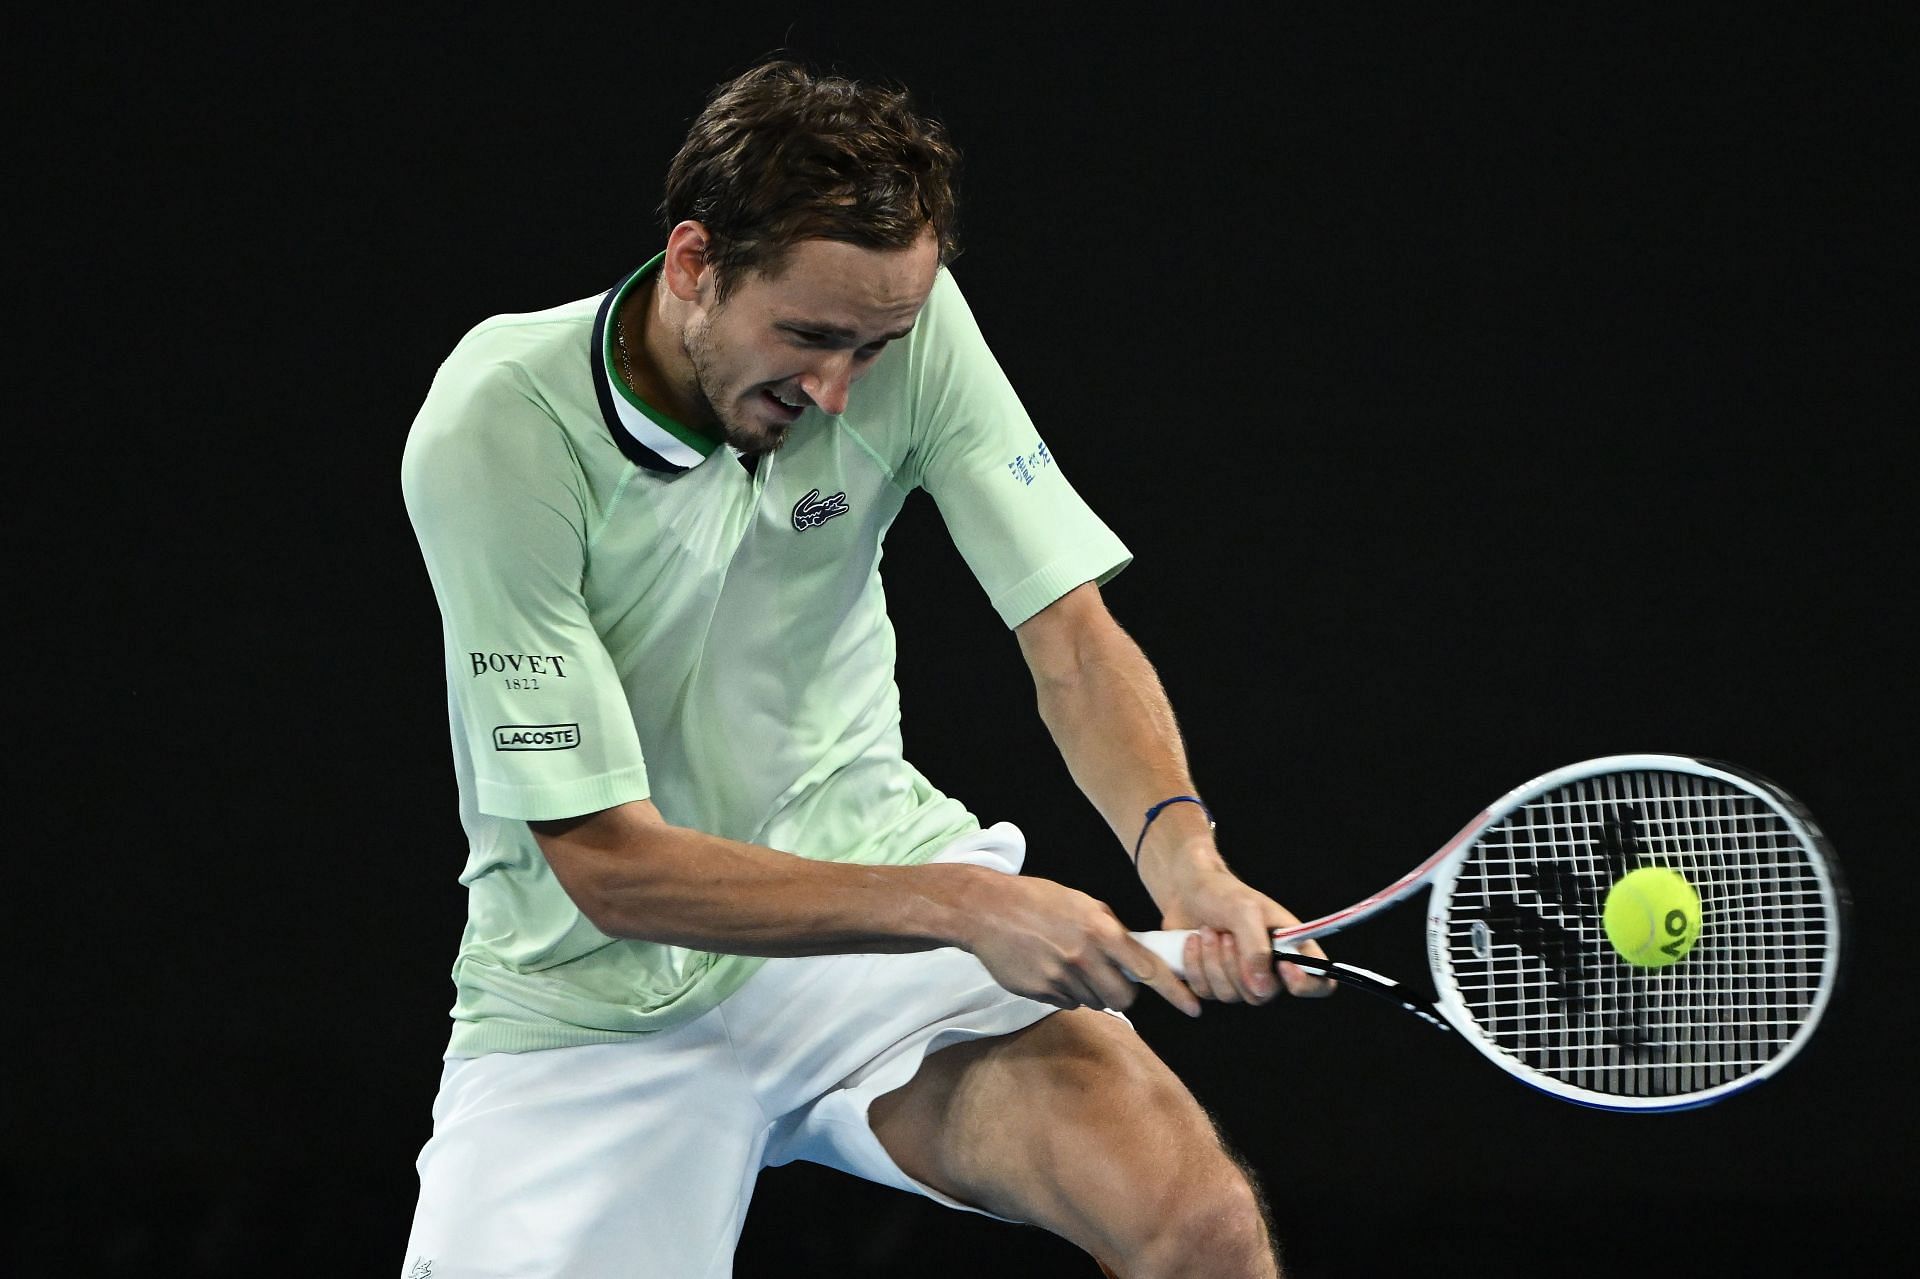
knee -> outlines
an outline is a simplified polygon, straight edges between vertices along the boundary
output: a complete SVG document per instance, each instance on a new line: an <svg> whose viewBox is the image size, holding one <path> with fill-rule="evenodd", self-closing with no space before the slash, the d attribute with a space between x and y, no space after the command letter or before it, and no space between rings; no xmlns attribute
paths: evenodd
<svg viewBox="0 0 1920 1279"><path fill-rule="evenodd" d="M1153 1220L1141 1223L1147 1228L1131 1269L1122 1271L1124 1279L1173 1279L1179 1275L1242 1279L1278 1279L1278 1260L1264 1205L1256 1186L1222 1149L1202 1169L1193 1169L1176 1190L1157 1203Z"/></svg>
<svg viewBox="0 0 1920 1279"><path fill-rule="evenodd" d="M1067 1091L1089 1103L1091 1111L1072 1126L1078 1134L1105 1129L1114 1145L1108 1149L1117 1183L1109 1188L1126 1207L1119 1230L1121 1279L1156 1279L1189 1276L1217 1279L1276 1279L1280 1273L1264 1200L1255 1182L1224 1145L1212 1121L1184 1085L1155 1057L1141 1050L1130 1029L1101 1014L1090 1014L1086 1042L1113 1050L1089 1052L1087 1076ZM1109 1099L1117 1094L1128 1098L1124 1113L1114 1114Z"/></svg>

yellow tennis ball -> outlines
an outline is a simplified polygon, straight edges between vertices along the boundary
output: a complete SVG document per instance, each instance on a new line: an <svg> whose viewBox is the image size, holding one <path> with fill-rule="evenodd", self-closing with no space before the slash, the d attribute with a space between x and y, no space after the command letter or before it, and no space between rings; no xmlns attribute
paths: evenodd
<svg viewBox="0 0 1920 1279"><path fill-rule="evenodd" d="M1644 866L1625 875L1611 887L1603 906L1603 920L1606 936L1624 960L1636 966L1651 968L1667 967L1686 957L1699 936L1700 902L1694 887L1677 871L1661 866Z"/></svg>

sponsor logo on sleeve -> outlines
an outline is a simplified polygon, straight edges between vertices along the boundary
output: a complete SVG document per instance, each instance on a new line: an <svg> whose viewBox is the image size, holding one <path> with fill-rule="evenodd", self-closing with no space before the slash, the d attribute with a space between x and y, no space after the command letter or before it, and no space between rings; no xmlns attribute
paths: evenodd
<svg viewBox="0 0 1920 1279"><path fill-rule="evenodd" d="M1006 463L1010 473L1024 485L1030 486L1041 471L1053 465L1053 459L1044 441L1036 441L1036 446L1033 451Z"/></svg>
<svg viewBox="0 0 1920 1279"><path fill-rule="evenodd" d="M565 655L541 655L518 653L470 651L468 655L473 678L478 678L489 673L508 675L552 675L558 678L566 678Z"/></svg>
<svg viewBox="0 0 1920 1279"><path fill-rule="evenodd" d="M848 512L850 508L845 491L822 498L819 488L811 490L797 502L792 511L791 521L794 529L801 532L818 527L830 520Z"/></svg>
<svg viewBox="0 0 1920 1279"><path fill-rule="evenodd" d="M493 738L496 751L547 751L573 749L581 745L581 732L578 723L566 724L508 725L496 726L493 730Z"/></svg>

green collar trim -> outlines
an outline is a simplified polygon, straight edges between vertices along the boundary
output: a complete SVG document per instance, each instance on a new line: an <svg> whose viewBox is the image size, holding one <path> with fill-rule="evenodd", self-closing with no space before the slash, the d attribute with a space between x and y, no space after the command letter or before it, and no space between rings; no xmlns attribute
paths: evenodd
<svg viewBox="0 0 1920 1279"><path fill-rule="evenodd" d="M617 288L609 310L600 355L620 423L637 441L671 463L691 468L721 446L723 441L670 417L634 394L619 370L617 343L619 311L634 287L658 271L665 257L663 250L632 274Z"/></svg>

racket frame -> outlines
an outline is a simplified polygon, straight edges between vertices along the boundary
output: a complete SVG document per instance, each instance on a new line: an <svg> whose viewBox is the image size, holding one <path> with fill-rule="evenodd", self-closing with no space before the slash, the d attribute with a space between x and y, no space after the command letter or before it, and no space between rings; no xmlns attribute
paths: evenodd
<svg viewBox="0 0 1920 1279"><path fill-rule="evenodd" d="M1452 1028L1503 1071L1540 1091L1591 1108L1621 1112L1666 1112L1702 1107L1773 1077L1801 1051L1824 1013L1839 982L1847 898L1830 845L1803 805L1770 780L1731 764L1678 754L1621 754L1580 761L1540 775L1508 791L1421 864L1381 890L1341 910L1272 932L1275 957L1390 1000L1440 1029ZM1759 799L1777 814L1804 848L1818 884L1824 916L1830 924L1820 982L1803 1021L1778 1053L1741 1077L1697 1091L1667 1096L1621 1096L1568 1084L1530 1066L1498 1046L1462 1000L1448 945L1449 907L1460 871L1476 839L1529 802L1570 784L1599 775L1640 771L1679 773L1715 779ZM1295 953L1298 942L1334 935L1406 899L1424 886L1429 888L1426 934L1429 974L1437 998L1429 1006L1411 998L1399 982L1358 966ZM1191 929L1133 934L1178 972L1182 972L1184 943Z"/></svg>
<svg viewBox="0 0 1920 1279"><path fill-rule="evenodd" d="M1479 1052L1508 1073L1540 1091L1591 1108L1621 1112L1658 1113L1698 1108L1752 1087L1777 1074L1802 1050L1829 1005L1840 972L1845 897L1829 844L1805 808L1774 783L1750 771L1722 762L1672 754L1638 754L1601 757L1555 769L1513 789L1466 827L1431 862L1426 934L1430 976L1436 993L1435 1010ZM1592 776L1633 771L1675 772L1717 779L1765 802L1809 853L1808 862L1819 886L1824 916L1831 922L1821 978L1804 1019L1778 1053L1739 1078L1676 1096L1621 1096L1573 1086L1537 1070L1498 1047L1466 1007L1451 960L1448 909L1468 849L1482 833L1534 799Z"/></svg>

